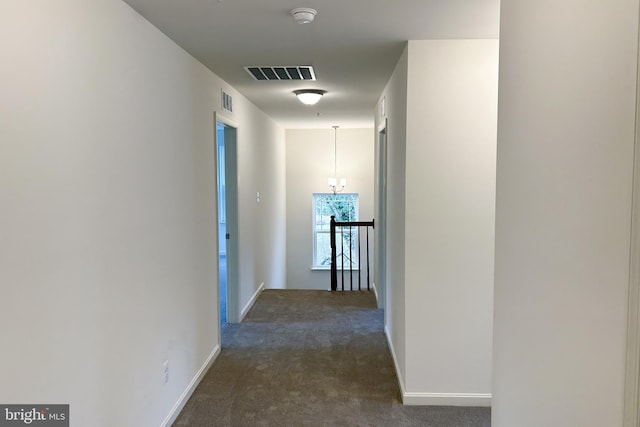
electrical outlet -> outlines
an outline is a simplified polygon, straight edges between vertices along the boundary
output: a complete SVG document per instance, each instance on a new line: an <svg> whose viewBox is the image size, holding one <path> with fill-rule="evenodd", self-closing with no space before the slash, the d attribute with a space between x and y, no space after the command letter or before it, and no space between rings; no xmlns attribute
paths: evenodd
<svg viewBox="0 0 640 427"><path fill-rule="evenodd" d="M164 382L165 384L168 383L169 379L169 361L167 360L166 359L163 363L163 368Z"/></svg>

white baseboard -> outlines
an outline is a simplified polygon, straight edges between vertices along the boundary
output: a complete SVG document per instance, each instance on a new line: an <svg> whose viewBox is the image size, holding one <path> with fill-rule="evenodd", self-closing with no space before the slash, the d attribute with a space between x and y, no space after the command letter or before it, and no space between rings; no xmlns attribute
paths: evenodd
<svg viewBox="0 0 640 427"><path fill-rule="evenodd" d="M377 287L375 283L376 282L372 282L372 287L376 300L376 306L380 305L379 304L379 300L378 296Z"/></svg>
<svg viewBox="0 0 640 427"><path fill-rule="evenodd" d="M265 286L265 285L263 281L252 297L242 310L240 316L240 323L255 303L258 297L263 290L264 290Z"/></svg>
<svg viewBox="0 0 640 427"><path fill-rule="evenodd" d="M388 344L393 360L397 378L402 396L404 396L405 392L405 387L404 383L399 366L397 358L392 341L391 342L389 330L386 325L384 329Z"/></svg>
<svg viewBox="0 0 640 427"><path fill-rule="evenodd" d="M390 336L389 329L385 326L385 334L391 353L401 393L403 404L409 406L457 406L480 407L491 407L492 394L476 393L424 393L410 392L406 391L405 385L402 377L397 358Z"/></svg>
<svg viewBox="0 0 640 427"><path fill-rule="evenodd" d="M200 382L220 353L221 349L219 344L215 346L215 347L189 384L170 411L164 421L162 422L161 427L171 426L175 421Z"/></svg>
<svg viewBox="0 0 640 427"><path fill-rule="evenodd" d="M402 394L404 405L413 406L455 406L478 407L490 407L492 395L481 393L418 393L405 391Z"/></svg>

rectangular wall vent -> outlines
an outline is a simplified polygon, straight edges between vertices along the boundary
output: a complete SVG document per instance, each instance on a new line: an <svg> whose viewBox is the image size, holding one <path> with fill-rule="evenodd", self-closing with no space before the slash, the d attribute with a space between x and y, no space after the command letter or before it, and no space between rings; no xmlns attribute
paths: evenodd
<svg viewBox="0 0 640 427"><path fill-rule="evenodd" d="M245 70L256 80L262 81L285 80L297 80L314 81L316 80L315 73L312 66L244 66Z"/></svg>
<svg viewBox="0 0 640 427"><path fill-rule="evenodd" d="M222 91L222 109L228 112L232 113L233 111L233 105L232 96L223 90Z"/></svg>

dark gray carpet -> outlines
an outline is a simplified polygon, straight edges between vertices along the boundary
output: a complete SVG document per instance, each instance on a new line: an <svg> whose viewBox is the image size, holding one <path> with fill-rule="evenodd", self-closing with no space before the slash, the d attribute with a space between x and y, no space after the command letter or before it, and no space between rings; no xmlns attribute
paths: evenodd
<svg viewBox="0 0 640 427"><path fill-rule="evenodd" d="M439 427L490 427L490 408L425 407L403 406L392 360L383 331L382 311L375 308L373 293L283 290L264 290L242 324L225 324L222 330L222 351L176 421L173 426L412 426Z"/></svg>

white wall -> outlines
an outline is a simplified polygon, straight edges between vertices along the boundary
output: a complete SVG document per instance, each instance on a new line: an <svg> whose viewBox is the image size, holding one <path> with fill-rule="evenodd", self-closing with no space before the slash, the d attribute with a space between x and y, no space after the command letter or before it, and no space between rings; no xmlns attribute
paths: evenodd
<svg viewBox="0 0 640 427"><path fill-rule="evenodd" d="M435 41L410 41L378 104L378 111L384 98L388 123L388 223L387 272L388 292L386 330L395 359L405 404L446 405L489 405L491 396L492 317L494 242L498 40L439 40ZM378 125L383 121L378 112Z"/></svg>
<svg viewBox="0 0 640 427"><path fill-rule="evenodd" d="M622 425L622 413L630 235L631 190L633 166L638 25L638 1L587 2L571 0L565 2L510 0L502 1L500 61L496 231L493 426L532 426L598 427Z"/></svg>
<svg viewBox="0 0 640 427"><path fill-rule="evenodd" d="M439 40L435 41L410 41L408 48L408 101L406 172L406 268L407 368L406 391L433 403L446 402L446 393L478 395L470 398L469 404L487 404L491 391L491 370L495 189L498 40Z"/></svg>
<svg viewBox="0 0 640 427"><path fill-rule="evenodd" d="M406 374L406 363L405 359L406 349L405 331L406 327L405 310L405 207L406 200L405 193L406 180L405 171L406 158L407 78L408 54L406 48L398 62L390 79L385 88L376 108L376 132L384 125L383 120L387 118L387 237L387 247L383 255L376 245L376 253L386 257L386 276L384 280L386 290L385 329L403 391ZM379 164L379 141L376 141L376 168ZM385 108L384 117L382 117L381 105L384 101ZM384 281L376 276L376 287ZM378 195L377 180L374 194ZM376 233L380 232L380 227L376 227ZM376 178L380 172L376 169ZM376 206L380 201L376 199Z"/></svg>
<svg viewBox="0 0 640 427"><path fill-rule="evenodd" d="M248 192L265 182L273 193L284 193L284 131L123 3L115 0L6 1L0 15L1 74L0 89L0 279L2 362L0 369L0 401L7 403L71 403L71 424L98 426L160 426L198 371L219 346L217 292L215 166L213 111L220 108L220 88L233 91L237 113L231 118L239 124L240 173L260 163L248 154L253 146L277 167L262 167L241 180ZM249 256L256 265L252 282L280 282L284 276L284 199L267 194L262 210L243 214L241 225L266 222L276 224L275 230L243 243L241 266ZM170 359L170 383L163 384L162 362ZM241 205L246 211L250 194L241 194ZM267 251L264 240L276 237Z"/></svg>
<svg viewBox="0 0 640 427"><path fill-rule="evenodd" d="M240 272L239 270L240 292L240 309L246 312L249 303L254 299L259 287L264 284L265 288L284 288L286 278L286 203L285 182L286 178L285 153L285 134L283 129L275 125L273 121L251 104L245 102L236 108L234 102L235 118L239 124L238 133L238 189ZM261 194L258 202L257 193Z"/></svg>
<svg viewBox="0 0 640 427"><path fill-rule="evenodd" d="M290 129L286 131L287 245L287 288L296 289L330 289L330 272L326 270L311 270L313 259L313 235L312 231L313 207L313 193L326 193L330 191L327 182L328 177L334 175L334 129ZM374 158L374 133L372 129L360 129L338 128L337 138L338 176L347 178L347 186L344 191L359 194L359 216L362 221L369 221L374 218L373 210ZM366 287L366 270L362 270L362 284ZM373 281L373 258L371 258L370 274ZM363 254L363 267L365 259Z"/></svg>

